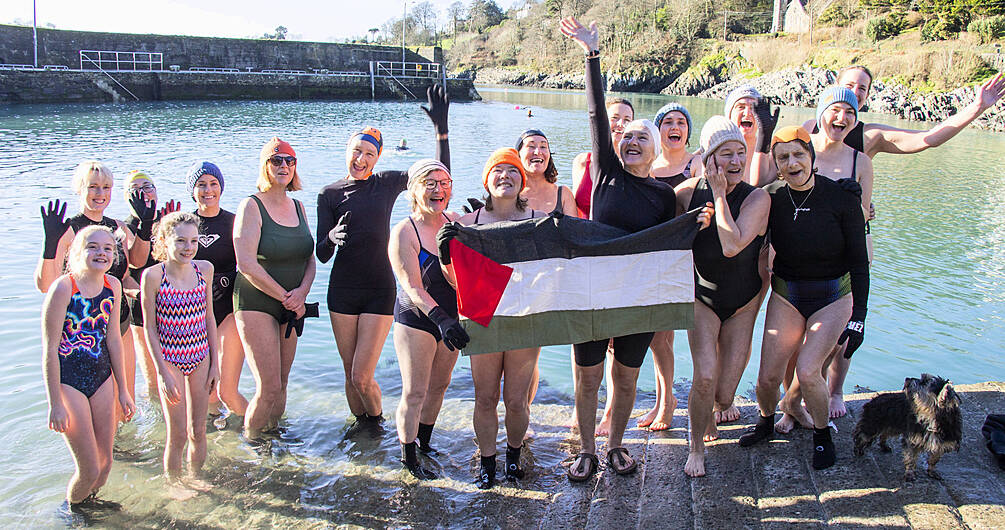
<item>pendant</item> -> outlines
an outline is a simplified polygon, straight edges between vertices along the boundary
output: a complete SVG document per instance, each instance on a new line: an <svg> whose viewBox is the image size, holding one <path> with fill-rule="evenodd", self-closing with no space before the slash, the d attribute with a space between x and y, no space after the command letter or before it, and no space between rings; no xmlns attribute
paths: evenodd
<svg viewBox="0 0 1005 530"><path fill-rule="evenodd" d="M801 211L809 212L811 208L796 208L794 212L793 220L795 221L798 217L798 213Z"/></svg>

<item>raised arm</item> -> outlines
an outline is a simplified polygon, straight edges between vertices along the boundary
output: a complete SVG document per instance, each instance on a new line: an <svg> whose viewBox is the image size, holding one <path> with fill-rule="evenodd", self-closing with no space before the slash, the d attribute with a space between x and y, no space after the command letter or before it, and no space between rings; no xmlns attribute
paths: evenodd
<svg viewBox="0 0 1005 530"><path fill-rule="evenodd" d="M436 159L443 163L449 170L450 166L450 156L448 134L448 119L449 97L444 85L436 84L427 88L427 95L428 107L424 106L420 106L433 123L437 142L436 149Z"/></svg>
<svg viewBox="0 0 1005 530"><path fill-rule="evenodd" d="M67 203L57 200L49 202L48 207L42 205L41 213L44 235L43 253L38 262L34 275L36 287L41 293L46 293L52 284L62 273L67 250L74 236L73 231L69 229L69 223L64 219Z"/></svg>
<svg viewBox="0 0 1005 530"><path fill-rule="evenodd" d="M609 168L620 163L612 145L609 119L604 101L604 91L599 62L599 31L595 22L586 27L573 17L566 17L560 21L560 31L580 46L586 54L586 77L585 82L592 141L591 173L598 176L598 170Z"/></svg>
<svg viewBox="0 0 1005 530"><path fill-rule="evenodd" d="M705 176L712 191L714 203L714 223L718 233L724 256L728 258L734 257L742 251L759 235L765 233L767 225L770 206L770 198L765 190L759 189L753 190L742 205L735 220L726 199L726 178L715 164L714 157L710 157L705 167Z"/></svg>
<svg viewBox="0 0 1005 530"><path fill-rule="evenodd" d="M867 124L864 131L866 154L871 158L879 153L906 154L916 153L932 147L938 147L954 137L988 109L995 105L1005 94L1005 74L1000 73L986 81L976 89L975 99L960 111L927 131L915 130L907 130L880 124Z"/></svg>

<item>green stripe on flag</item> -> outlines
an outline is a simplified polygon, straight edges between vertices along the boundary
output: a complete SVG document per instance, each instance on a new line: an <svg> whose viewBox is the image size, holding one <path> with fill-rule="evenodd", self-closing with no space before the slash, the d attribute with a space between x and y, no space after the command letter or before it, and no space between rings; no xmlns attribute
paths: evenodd
<svg viewBox="0 0 1005 530"><path fill-rule="evenodd" d="M645 332L693 328L694 317L693 302L686 302L597 310L573 310L551 311L516 317L494 316L488 328L465 318L461 321L471 340L461 353L468 355L542 346L572 344Z"/></svg>

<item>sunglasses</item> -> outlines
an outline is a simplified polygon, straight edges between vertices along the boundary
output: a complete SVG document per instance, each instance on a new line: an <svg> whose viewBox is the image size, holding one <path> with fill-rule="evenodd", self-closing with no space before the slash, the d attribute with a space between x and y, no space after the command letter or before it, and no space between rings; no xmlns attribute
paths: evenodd
<svg viewBox="0 0 1005 530"><path fill-rule="evenodd" d="M441 189L446 190L451 189L452 185L452 179L440 180L428 179L424 181L424 185L425 189L431 191L436 189L438 184Z"/></svg>
<svg viewBox="0 0 1005 530"><path fill-rule="evenodd" d="M281 167L284 161L289 167L295 166L297 162L297 158L290 156L280 156L277 155L269 157L269 161L273 167Z"/></svg>

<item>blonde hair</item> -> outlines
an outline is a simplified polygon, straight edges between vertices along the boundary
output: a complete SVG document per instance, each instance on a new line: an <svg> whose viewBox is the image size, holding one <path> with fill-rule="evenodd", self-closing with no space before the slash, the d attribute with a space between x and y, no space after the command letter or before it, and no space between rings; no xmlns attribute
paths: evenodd
<svg viewBox="0 0 1005 530"><path fill-rule="evenodd" d="M275 182L268 172L269 158L265 158L262 162L260 173L256 182L257 189L261 192L265 192L271 189ZM302 189L301 181L296 167L293 168L293 178L287 186L286 191L298 191Z"/></svg>
<svg viewBox="0 0 1005 530"><path fill-rule="evenodd" d="M152 245L151 254L154 259L161 262L168 261L167 245L177 225L190 224L201 230L201 224L199 218L192 213L179 211L168 214L165 216L156 224L152 238Z"/></svg>
<svg viewBox="0 0 1005 530"><path fill-rule="evenodd" d="M86 181L90 177L92 173L97 173L100 177L108 179L110 183L114 183L114 178L112 173L102 162L95 160L87 160L77 165L73 173L71 181L71 187L75 193L80 194L84 189Z"/></svg>
<svg viewBox="0 0 1005 530"><path fill-rule="evenodd" d="M65 267L66 271L72 275L78 277L85 275L87 269L86 256L86 247L89 239L95 232L105 232L117 246L118 242L112 230L107 227L100 225L90 225L77 232L72 240L68 249ZM109 269L115 266L118 259L118 248L112 254L111 261Z"/></svg>

